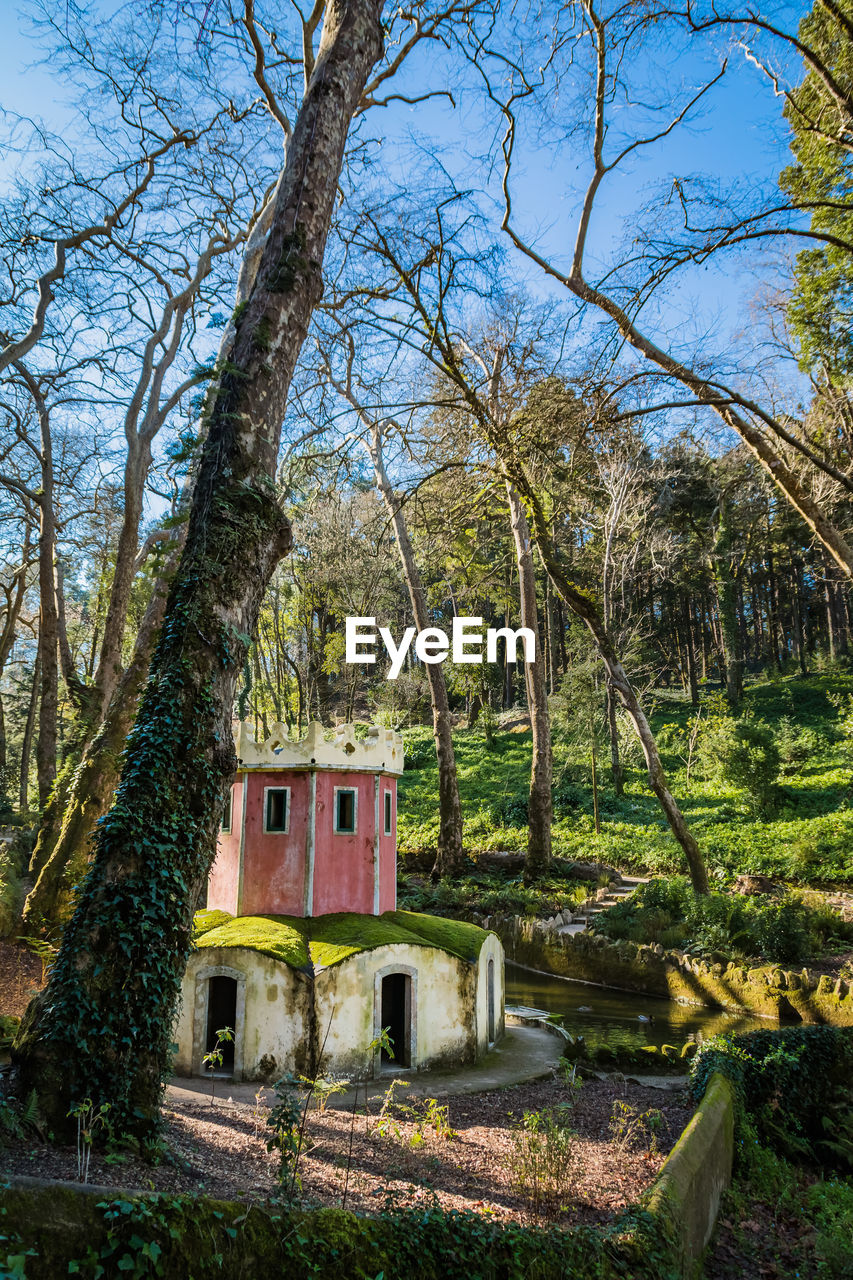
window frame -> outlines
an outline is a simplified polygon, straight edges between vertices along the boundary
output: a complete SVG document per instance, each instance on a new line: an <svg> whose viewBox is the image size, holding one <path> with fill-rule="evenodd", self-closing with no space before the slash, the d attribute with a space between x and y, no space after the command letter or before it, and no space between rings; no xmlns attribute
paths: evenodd
<svg viewBox="0 0 853 1280"><path fill-rule="evenodd" d="M333 815L333 834L352 835L357 834L358 826L358 788L351 786L334 786ZM351 828L343 828L339 826L339 797L340 793L350 793L353 797L353 824Z"/></svg>
<svg viewBox="0 0 853 1280"><path fill-rule="evenodd" d="M291 810L291 786L270 785L264 787L263 804L263 833L280 835L289 833ZM269 796L270 792L283 792L285 796L285 819L284 826L271 828L268 824L269 814Z"/></svg>
<svg viewBox="0 0 853 1280"><path fill-rule="evenodd" d="M234 784L232 783L228 791L227 804L227 824L226 821L226 815L223 811L223 817L220 826L220 833L229 834L232 832L233 822L233 794Z"/></svg>
<svg viewBox="0 0 853 1280"><path fill-rule="evenodd" d="M383 813L383 832L385 836L389 836L393 835L393 825L394 821L393 804L393 793L390 787L384 790Z"/></svg>

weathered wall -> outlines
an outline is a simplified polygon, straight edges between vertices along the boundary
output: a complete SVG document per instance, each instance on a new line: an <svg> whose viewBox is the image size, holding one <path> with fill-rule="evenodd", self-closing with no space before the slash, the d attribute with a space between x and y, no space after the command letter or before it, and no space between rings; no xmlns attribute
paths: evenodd
<svg viewBox="0 0 853 1280"><path fill-rule="evenodd" d="M348 911L374 913L374 851L375 775L355 772L318 772L317 779L313 908L314 915ZM334 833L334 792L337 787L354 788L358 792L357 829L354 834Z"/></svg>
<svg viewBox="0 0 853 1280"><path fill-rule="evenodd" d="M379 912L396 909L397 901L397 778L383 775L380 779L380 804L379 808L380 852ZM386 792L391 794L391 834L385 835L384 813L385 797Z"/></svg>
<svg viewBox="0 0 853 1280"><path fill-rule="evenodd" d="M697 1264L713 1232L721 1199L731 1180L734 1146L734 1102L731 1085L720 1073L712 1076L702 1101L665 1162L652 1188L647 1207L661 1225L661 1234L671 1241L681 1275L687 1280L695 1274Z"/></svg>
<svg viewBox="0 0 853 1280"><path fill-rule="evenodd" d="M248 915L262 913L300 915L304 914L307 838L310 819L310 778L309 773L291 770L259 770L245 774L247 791L246 797L243 866L239 914ZM290 800L287 833L264 832L264 794L267 787L290 787Z"/></svg>
<svg viewBox="0 0 853 1280"><path fill-rule="evenodd" d="M503 946L496 935L489 933L479 955L476 1003L476 1030L478 1055L487 1052L490 1043L489 1024L488 970L490 959L494 964L494 1000L495 1042L503 1036L505 1028L504 1006L505 992L504 956Z"/></svg>
<svg viewBox="0 0 853 1280"><path fill-rule="evenodd" d="M774 965L752 967L714 964L656 946L641 946L628 942L613 943L594 933L561 934L538 920L494 916L478 922L500 935L509 960L561 976L700 1005L747 1011L762 1017L853 1027L853 984L807 972L787 972Z"/></svg>
<svg viewBox="0 0 853 1280"><path fill-rule="evenodd" d="M388 972L410 973L414 1008L412 1016L412 1067L418 1069L444 1062L472 1062L488 1048L488 959L495 960L495 1032L502 1035L504 998L502 946L492 934L486 939L476 965L433 947L401 944L386 945L359 953L310 977L252 949L237 947L205 948L191 955L182 985L182 1000L175 1036L179 1047L175 1065L177 1074L199 1074L205 1046L208 978L217 972L238 977L237 1040L235 1047L235 1076L250 1079L257 1078L260 1058L274 1056L277 1071L310 1072L312 1057L325 1044L320 1071L363 1076L373 1070L374 1060L369 1047L381 1028L377 986Z"/></svg>
<svg viewBox="0 0 853 1280"><path fill-rule="evenodd" d="M240 849L243 794L243 774L232 784L230 832L220 832L215 860L209 876L207 902L209 908L227 911L236 915L238 907Z"/></svg>
<svg viewBox="0 0 853 1280"><path fill-rule="evenodd" d="M369 1046L381 1029L376 997L377 982L388 972L410 972L414 1010L412 1020L412 1068L423 1068L444 1061L473 1062L477 1055L478 998L477 992L479 968L436 948L393 944L362 953L317 975L316 982L319 1041L326 1041L323 1070L363 1074L374 1066Z"/></svg>
<svg viewBox="0 0 853 1280"><path fill-rule="evenodd" d="M308 1034L312 995L310 978L267 956L250 949L224 947L204 949L191 955L183 981L180 1011L175 1037L179 1047L175 1063L177 1075L200 1074L206 1027L206 976L219 969L228 974L239 972L245 979L245 1005L242 1020L238 1003L238 1020L244 1024L237 1030L243 1041L235 1046L235 1075L248 1079L257 1078L259 1060L265 1056L273 1056L279 1071L307 1071L310 1067Z"/></svg>

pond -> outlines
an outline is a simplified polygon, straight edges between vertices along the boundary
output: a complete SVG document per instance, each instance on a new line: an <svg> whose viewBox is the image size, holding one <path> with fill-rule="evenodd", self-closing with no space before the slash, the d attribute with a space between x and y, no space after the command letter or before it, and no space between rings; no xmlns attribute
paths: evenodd
<svg viewBox="0 0 853 1280"><path fill-rule="evenodd" d="M606 1042L614 1047L670 1044L680 1046L687 1040L701 1041L719 1033L735 1034L776 1025L773 1021L712 1008L681 1004L656 997L588 984L543 973L506 961L506 1004L523 1005L549 1011L573 1036L582 1035L590 1045Z"/></svg>

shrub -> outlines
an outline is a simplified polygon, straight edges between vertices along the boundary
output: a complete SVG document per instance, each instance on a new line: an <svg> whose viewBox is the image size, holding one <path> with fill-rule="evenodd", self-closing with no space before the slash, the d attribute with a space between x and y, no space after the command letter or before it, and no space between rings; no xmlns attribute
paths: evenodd
<svg viewBox="0 0 853 1280"><path fill-rule="evenodd" d="M691 1090L695 1099L701 1099L711 1075L718 1070L730 1080L736 1093L738 1126L743 1140L744 1120L753 1123L759 1139L785 1155L833 1163L837 1162L833 1144L826 1141L826 1117L830 1112L836 1130L844 1118L839 1112L839 1101L849 1111L849 1082L853 1068L853 1034L849 1029L820 1026L805 1026L775 1030L761 1030L734 1037L715 1036L700 1047L691 1066Z"/></svg>
<svg viewBox="0 0 853 1280"><path fill-rule="evenodd" d="M776 804L778 793L776 785L780 767L780 754L772 729L762 722L748 717L739 719L723 718L717 721L713 730L711 748L716 757L719 774L726 781L746 791L756 809L763 813L770 812Z"/></svg>
<svg viewBox="0 0 853 1280"><path fill-rule="evenodd" d="M657 943L721 957L752 956L776 962L798 963L823 950L831 938L842 940L853 937L853 928L824 903L794 893L780 898L759 898L714 891L706 895L696 895L684 877L652 880L627 898L600 914L595 929L614 940L626 939L639 943Z"/></svg>

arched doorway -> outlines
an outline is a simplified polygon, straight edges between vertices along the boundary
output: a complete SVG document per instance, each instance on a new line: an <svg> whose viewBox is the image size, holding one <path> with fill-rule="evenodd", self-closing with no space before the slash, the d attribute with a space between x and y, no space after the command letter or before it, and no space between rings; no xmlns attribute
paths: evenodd
<svg viewBox="0 0 853 1280"><path fill-rule="evenodd" d="M381 1027L389 1029L389 1036L393 1046L393 1059L384 1047L381 1052L382 1063L392 1063L398 1067L411 1067L411 978L407 973L397 972L386 975L382 980L381 997Z"/></svg>
<svg viewBox="0 0 853 1280"><path fill-rule="evenodd" d="M208 1066L208 1070L232 1075L234 1071L237 1023L238 982L235 978L224 975L214 975L208 979L207 1017L204 1053L210 1053L216 1050L219 1031L228 1028L231 1033L231 1040L219 1041L219 1052L221 1056L221 1063Z"/></svg>
<svg viewBox="0 0 853 1280"><path fill-rule="evenodd" d="M496 1037L495 1012L495 970L494 959L490 958L488 962L487 981L488 1011L488 1038L489 1044L494 1044Z"/></svg>

